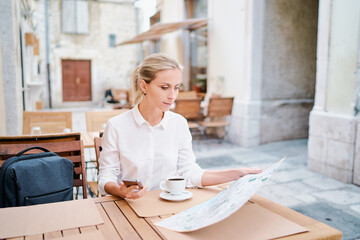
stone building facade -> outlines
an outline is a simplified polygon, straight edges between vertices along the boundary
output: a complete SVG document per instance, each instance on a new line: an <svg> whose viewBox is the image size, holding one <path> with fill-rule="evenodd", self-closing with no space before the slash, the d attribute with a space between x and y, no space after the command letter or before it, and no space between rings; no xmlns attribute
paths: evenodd
<svg viewBox="0 0 360 240"><path fill-rule="evenodd" d="M36 102L41 102L43 108L56 108L97 105L103 100L106 89L115 88L131 88L130 78L131 72L138 63L136 46L132 45L117 47L116 44L136 34L138 27L137 18L141 18L135 8L133 0L27 0L20 1L3 0L0 4L0 42L1 50L0 61L1 65L0 70L0 127L0 135L20 135L22 131L22 114L23 110L31 111L36 109ZM89 63L89 83L91 91L86 100L64 100L64 82L68 76L63 76L63 60L76 62L85 61ZM81 78L76 78L76 82L82 82Z"/></svg>
<svg viewBox="0 0 360 240"><path fill-rule="evenodd" d="M100 0L102 1L83 1L85 5L81 6L83 11L88 12L88 16L84 17L85 14L81 12L80 6L78 9L78 14L81 20L72 22L68 20L69 16L68 10L64 4L64 0L51 0L49 7L49 20L50 70L52 83L51 90L52 103L54 108L73 106L82 106L101 102L106 89L115 88L131 88L130 76L137 63L136 46L132 45L121 47L116 47L116 43L120 42L136 34L136 15L133 1L120 0L114 1ZM89 60L91 63L91 100L87 101L77 101L75 102L63 100L63 91L62 60ZM72 25L76 22L79 29L77 29Z"/></svg>

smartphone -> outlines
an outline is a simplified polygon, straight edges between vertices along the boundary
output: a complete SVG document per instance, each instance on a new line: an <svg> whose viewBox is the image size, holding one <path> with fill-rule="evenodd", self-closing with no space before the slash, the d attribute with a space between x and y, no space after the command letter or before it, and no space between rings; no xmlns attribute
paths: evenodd
<svg viewBox="0 0 360 240"><path fill-rule="evenodd" d="M126 185L124 186L129 187L133 185L138 185L141 190L143 187L143 186L140 180L134 179L123 179L121 181Z"/></svg>

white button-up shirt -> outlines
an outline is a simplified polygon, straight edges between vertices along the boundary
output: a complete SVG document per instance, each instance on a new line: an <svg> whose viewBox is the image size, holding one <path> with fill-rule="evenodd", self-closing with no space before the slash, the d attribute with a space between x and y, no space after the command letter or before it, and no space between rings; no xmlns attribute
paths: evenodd
<svg viewBox="0 0 360 240"><path fill-rule="evenodd" d="M192 139L186 119L180 115L170 111L165 112L163 118L160 123L152 127L142 116L138 109L137 105L133 109L110 119L107 124L102 139L102 150L99 161L99 170L98 183L101 194L105 194L104 185L108 182L115 182L119 183L122 178L138 179L151 190L159 189L159 185L161 181L170 176L180 175L186 178L188 187L201 186L201 180L204 170L199 167L196 163L195 156L192 149Z"/></svg>

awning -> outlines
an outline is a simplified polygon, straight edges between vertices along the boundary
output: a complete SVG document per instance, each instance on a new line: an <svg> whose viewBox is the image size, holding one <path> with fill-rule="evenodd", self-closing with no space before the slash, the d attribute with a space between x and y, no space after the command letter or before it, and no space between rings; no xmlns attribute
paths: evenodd
<svg viewBox="0 0 360 240"><path fill-rule="evenodd" d="M122 45L142 42L146 40L155 40L160 39L161 36L167 33L169 33L178 30L182 28L186 28L190 30L194 30L201 27L206 26L208 20L203 18L199 18L195 19L188 19L180 22L164 23L157 23L155 24L147 31L138 35L131 39L117 44L117 46Z"/></svg>

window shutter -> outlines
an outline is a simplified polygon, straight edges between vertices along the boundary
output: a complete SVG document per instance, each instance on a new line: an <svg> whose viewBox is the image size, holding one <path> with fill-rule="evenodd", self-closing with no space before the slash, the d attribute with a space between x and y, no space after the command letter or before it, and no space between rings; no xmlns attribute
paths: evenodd
<svg viewBox="0 0 360 240"><path fill-rule="evenodd" d="M77 27L76 32L80 34L88 34L89 32L89 16L88 1L86 0L79 0L77 1L76 2L77 6L76 7L76 25Z"/></svg>
<svg viewBox="0 0 360 240"><path fill-rule="evenodd" d="M76 32L75 13L75 8L76 10L75 4L75 0L62 0L62 32L67 33L74 33Z"/></svg>
<svg viewBox="0 0 360 240"><path fill-rule="evenodd" d="M88 34L89 32L89 7L88 0L62 0L62 32L66 33L83 34Z"/></svg>

